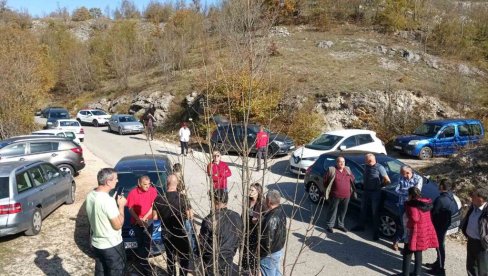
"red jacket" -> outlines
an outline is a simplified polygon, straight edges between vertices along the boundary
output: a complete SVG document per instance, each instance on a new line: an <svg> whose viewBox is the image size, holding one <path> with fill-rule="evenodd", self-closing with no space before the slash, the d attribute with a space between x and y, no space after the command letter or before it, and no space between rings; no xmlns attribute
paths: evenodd
<svg viewBox="0 0 488 276"><path fill-rule="evenodd" d="M231 176L232 175L230 170L228 166L225 162L221 161L217 164L213 162L212 162L208 165L207 170L208 175L211 176L211 177L213 181L214 189L227 189L227 178Z"/></svg>
<svg viewBox="0 0 488 276"><path fill-rule="evenodd" d="M410 233L409 249L412 251L423 251L429 248L438 248L439 246L435 230L432 223L430 210L432 209L432 201L427 198L421 198L416 200L410 200L405 203L405 208L408 220L407 227Z"/></svg>
<svg viewBox="0 0 488 276"><path fill-rule="evenodd" d="M265 147L267 147L269 141L269 137L268 133L264 131L261 131L257 133L256 142L256 147L257 149Z"/></svg>

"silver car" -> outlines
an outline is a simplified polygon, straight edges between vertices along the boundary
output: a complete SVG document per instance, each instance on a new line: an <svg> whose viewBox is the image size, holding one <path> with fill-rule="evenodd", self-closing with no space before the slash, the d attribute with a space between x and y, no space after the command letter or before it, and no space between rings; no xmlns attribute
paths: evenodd
<svg viewBox="0 0 488 276"><path fill-rule="evenodd" d="M72 204L75 200L76 184L71 175L61 171L53 165L49 163L40 161L30 162L24 161L3 163L0 167L0 236L10 235L23 232L27 235L36 235L41 231L43 219L58 207L63 204Z"/></svg>
<svg viewBox="0 0 488 276"><path fill-rule="evenodd" d="M73 175L75 175L86 166L83 156L83 150L80 145L66 138L51 136L45 136L33 135L31 136L19 136L0 141L0 163L15 161L44 161L49 162L56 166L61 170Z"/></svg>
<svg viewBox="0 0 488 276"><path fill-rule="evenodd" d="M114 114L116 115L112 115L108 123L108 131L111 132L117 132L121 135L129 133L142 133L144 132L144 128L143 124L136 119L133 115L123 114Z"/></svg>

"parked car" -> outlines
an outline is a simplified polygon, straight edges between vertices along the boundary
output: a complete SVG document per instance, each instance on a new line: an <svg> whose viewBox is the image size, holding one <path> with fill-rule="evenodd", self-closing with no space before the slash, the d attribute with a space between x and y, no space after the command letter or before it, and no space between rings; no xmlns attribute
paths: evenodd
<svg viewBox="0 0 488 276"><path fill-rule="evenodd" d="M81 142L79 138L77 137L76 133L72 131L68 131L53 129L47 129L49 130L45 130L35 131L30 134L34 135L51 136L53 136L64 137L75 142L79 144Z"/></svg>
<svg viewBox="0 0 488 276"><path fill-rule="evenodd" d="M228 152L241 152L246 138L251 153L256 153L255 142L260 125L254 124L248 124L247 127L243 124L235 124L225 123L219 125L212 135L211 138L212 147L219 150L224 154ZM272 157L276 155L284 155L295 148L293 140L285 135L273 133L269 130L264 130L269 133L269 137L268 156Z"/></svg>
<svg viewBox="0 0 488 276"><path fill-rule="evenodd" d="M43 109L39 112L36 112L36 115L40 115L41 117L46 118L48 117L48 114L51 109L64 109L63 107L57 106L49 106Z"/></svg>
<svg viewBox="0 0 488 276"><path fill-rule="evenodd" d="M113 115L112 115L108 123L108 131L111 132L115 131L122 135L129 133L143 133L144 131L144 127L142 123L136 119L133 115L123 114L115 114Z"/></svg>
<svg viewBox="0 0 488 276"><path fill-rule="evenodd" d="M47 111L46 116L47 119L45 129L53 128L52 127L52 126L57 120L62 119L70 119L70 116L69 111L63 108L51 108Z"/></svg>
<svg viewBox="0 0 488 276"><path fill-rule="evenodd" d="M305 174L307 169L316 161L321 154L340 150L345 152L352 151L367 151L375 153L387 154L384 144L376 135L375 131L356 129L345 129L343 130L337 130L323 133L308 144L299 148L293 152L289 160L290 164L289 170L293 173L301 175Z"/></svg>
<svg viewBox="0 0 488 276"><path fill-rule="evenodd" d="M81 125L77 120L73 119L59 119L53 123L51 127L53 129L61 130L66 131L70 131L75 132L80 141L83 142L84 140L85 135L84 130Z"/></svg>
<svg viewBox="0 0 488 276"><path fill-rule="evenodd" d="M166 192L166 181L167 177L171 172L172 164L168 157L164 155L136 155L134 156L127 156L118 161L115 167L118 175L118 182L113 192L127 197L128 193L137 186L139 176L147 175L151 180L153 186L157 189L159 194ZM130 214L126 206L124 224L122 228L122 236L124 243L125 250L136 250L139 246L135 237L135 232L130 222ZM159 254L164 251L162 232L162 226L160 220L154 220L151 246L150 251L151 255Z"/></svg>
<svg viewBox="0 0 488 276"><path fill-rule="evenodd" d="M0 163L15 161L45 161L51 163L56 166L62 171L75 175L86 166L83 156L83 151L80 145L72 141L65 138L54 136L45 136L33 135L31 136L19 136L0 141Z"/></svg>
<svg viewBox="0 0 488 276"><path fill-rule="evenodd" d="M107 125L111 115L107 114L105 111L97 109L84 109L82 110L81 110L77 113L76 118L81 124L86 123L92 124L95 128L101 125Z"/></svg>
<svg viewBox="0 0 488 276"><path fill-rule="evenodd" d="M4 162L0 167L0 236L10 235L23 232L27 235L36 235L42 230L42 220L62 204L72 204L75 200L76 183L71 175L61 171L50 163L39 161L18 161L16 162Z"/></svg>
<svg viewBox="0 0 488 276"><path fill-rule="evenodd" d="M434 156L438 156L454 154L460 149L470 145L478 144L484 139L484 130L483 125L479 120L471 119L447 119L445 120L439 120L427 121L417 128L412 135L399 136L395 139L394 144L395 149L412 156L416 156L420 159L428 159Z"/></svg>
<svg viewBox="0 0 488 276"><path fill-rule="evenodd" d="M364 158L365 152L333 152L331 153L322 154L314 164L308 168L304 179L305 189L308 194L309 199L314 203L318 203L323 199L324 191L323 178L329 166L335 166L336 162L336 158L340 155L344 156L346 163L350 168L355 177L355 184L358 197L355 199L351 198L350 204L360 208L363 190ZM380 212L380 230L381 234L387 237L393 237L399 227L401 219L397 205L398 199L398 195L394 192L400 177L400 168L405 164L394 158L381 154L375 154L377 162L384 166L390 179L392 184L388 185L382 189L382 208ZM437 184L431 181L420 173L416 171L414 172L423 178L422 196L435 200L440 194ZM457 232L460 224L461 216L461 211L452 216L452 223L447 234ZM457 197L455 197L460 209L461 203Z"/></svg>

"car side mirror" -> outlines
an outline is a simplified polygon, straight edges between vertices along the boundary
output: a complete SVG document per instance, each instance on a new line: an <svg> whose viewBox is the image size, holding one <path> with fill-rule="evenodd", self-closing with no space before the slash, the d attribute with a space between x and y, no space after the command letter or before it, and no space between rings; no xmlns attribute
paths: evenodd
<svg viewBox="0 0 488 276"><path fill-rule="evenodd" d="M344 150L348 148L346 147L348 146L342 145L338 148L342 151Z"/></svg>

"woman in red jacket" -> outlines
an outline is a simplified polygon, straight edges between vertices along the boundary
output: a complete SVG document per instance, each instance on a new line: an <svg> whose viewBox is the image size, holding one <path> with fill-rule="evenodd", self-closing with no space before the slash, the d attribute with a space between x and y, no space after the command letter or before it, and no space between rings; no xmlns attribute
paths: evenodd
<svg viewBox="0 0 488 276"><path fill-rule="evenodd" d="M421 275L422 263L422 252L430 248L437 248L439 246L435 230L432 223L430 210L432 209L433 205L431 200L427 198L422 198L420 190L416 187L411 187L408 191L408 200L405 204L405 208L407 219L407 242L403 254L403 258L402 275L410 275L410 264L413 253L415 256L415 266L413 275Z"/></svg>

